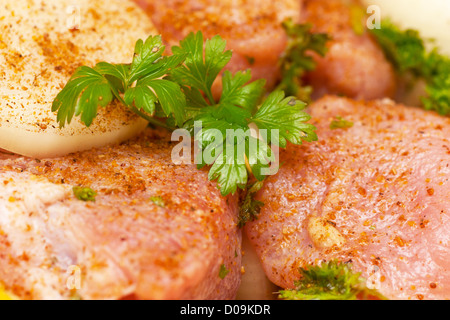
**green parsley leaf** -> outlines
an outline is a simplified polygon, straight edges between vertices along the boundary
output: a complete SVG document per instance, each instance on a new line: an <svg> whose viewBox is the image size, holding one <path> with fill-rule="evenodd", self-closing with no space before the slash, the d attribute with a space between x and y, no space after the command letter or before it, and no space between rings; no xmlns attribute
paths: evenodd
<svg viewBox="0 0 450 320"><path fill-rule="evenodd" d="M417 31L409 29L404 31L402 31L388 20L384 20L381 25L381 29L373 29L372 32L388 58L400 73L404 73L410 71L415 75L419 76L423 73L423 69L426 58L426 51L424 43Z"/></svg>
<svg viewBox="0 0 450 320"><path fill-rule="evenodd" d="M225 141L227 137L227 131L230 130L234 132L238 130L246 129L245 126L246 125L242 126L226 119L218 117L217 108L208 107L203 109L202 112L195 117L195 120L202 123L202 130L199 130L195 136L195 140L199 142L201 149L207 148L211 144L218 146L222 145ZM216 140L216 130L222 135L222 140Z"/></svg>
<svg viewBox="0 0 450 320"><path fill-rule="evenodd" d="M180 86L176 83L167 80L161 79L157 79L151 80L147 78L139 83L139 86L146 86L151 88L156 94L158 96L159 102L163 111L166 116L173 115L175 119L175 123L179 126L182 126L185 120L185 107L186 103L185 96L182 94Z"/></svg>
<svg viewBox="0 0 450 320"><path fill-rule="evenodd" d="M247 183L248 177L245 161L245 159L239 157L240 155L235 144L225 144L222 148L222 152L216 159L209 172L209 178L212 182L217 179L220 187L221 194L224 196L235 193L238 187L244 190Z"/></svg>
<svg viewBox="0 0 450 320"><path fill-rule="evenodd" d="M165 50L165 46L163 46L161 36L149 36L145 41L141 40L138 40L135 46L135 52L134 56L129 72L127 79L127 86L129 86L135 81L144 77L154 70L155 66L155 62L162 58L162 56Z"/></svg>
<svg viewBox="0 0 450 320"><path fill-rule="evenodd" d="M249 136L245 141L246 150L245 154L250 168L253 175L258 181L263 181L269 173L270 164L276 160L272 150L266 141ZM264 169L267 173L263 173Z"/></svg>
<svg viewBox="0 0 450 320"><path fill-rule="evenodd" d="M223 280L228 274L231 271L226 268L225 264L222 264L220 267L219 273L219 277Z"/></svg>
<svg viewBox="0 0 450 320"><path fill-rule="evenodd" d="M73 189L72 189L75 196L78 200L85 201L90 201L94 202L97 194L97 192L90 188L86 187L84 187L74 186Z"/></svg>
<svg viewBox="0 0 450 320"><path fill-rule="evenodd" d="M354 126L354 123L343 118L339 116L338 116L331 122L330 127L331 130L342 129L346 129L350 128Z"/></svg>
<svg viewBox="0 0 450 320"><path fill-rule="evenodd" d="M450 116L450 60L448 57L440 55L437 50L433 50L428 56L426 61L427 67L426 66L427 73L426 77L427 81L426 91L428 96L422 98L422 102L426 110L433 110L444 116Z"/></svg>
<svg viewBox="0 0 450 320"><path fill-rule="evenodd" d="M129 72L129 65L123 64L118 64L116 65L105 62L100 62L95 66L95 70L108 79L111 84L111 89L117 96L119 92L124 92L127 85L127 79Z"/></svg>
<svg viewBox="0 0 450 320"><path fill-rule="evenodd" d="M189 34L185 39L180 42L180 46L172 48L173 53L177 55L187 55L185 65L173 71L170 75L181 84L188 87L194 88L204 93L208 98L210 103L213 104L214 100L212 92L212 86L218 75L231 59L232 51L224 51L227 43L220 36L216 36L211 39L206 40L204 49L204 40L202 32Z"/></svg>
<svg viewBox="0 0 450 320"><path fill-rule="evenodd" d="M316 69L316 63L311 54L312 52L324 57L328 50L326 44L331 39L327 34L321 33L311 33L312 24L295 24L292 20L288 20L282 23L288 37L288 45L283 55L280 60L280 68L282 76L282 80L278 87L279 90L285 91L287 95L296 97L303 101L309 102L311 99L312 88L303 84L302 79L306 72Z"/></svg>
<svg viewBox="0 0 450 320"><path fill-rule="evenodd" d="M260 130L265 128L270 134L276 129L279 133L278 138L272 134L268 135L268 143L272 142L285 149L288 141L299 146L304 141L316 141L318 137L315 132L315 128L313 125L306 123L311 117L304 111L306 104L292 97L285 98L284 92L280 91L273 91L264 102L261 107L252 118L252 122L256 124Z"/></svg>
<svg viewBox="0 0 450 320"><path fill-rule="evenodd" d="M427 52L425 44L419 33L415 30L410 29L402 30L388 20L384 20L381 25L381 29L375 29L371 31L383 49L387 57L401 75L411 74L417 78L425 80L427 96L422 98L423 105L425 109L435 111L442 115L446 116L450 115L450 59L440 54L437 49Z"/></svg>
<svg viewBox="0 0 450 320"><path fill-rule="evenodd" d="M94 68L83 66L78 69L55 99L52 106L52 112L58 112L57 119L61 127L70 122L74 116L81 116L81 121L89 128L97 114L98 106L105 107L115 99L119 101L131 111L151 122L158 122L151 118L159 105L166 116L173 115L177 125L181 126L185 120L185 113L186 99L179 85L175 82L160 78L178 68L187 56L181 54L163 58L165 47L160 36L150 36L146 41L140 40L136 43L133 60L130 65L122 64L116 65L100 61Z"/></svg>
<svg viewBox="0 0 450 320"><path fill-rule="evenodd" d="M70 123L74 115L81 116L81 120L88 128L91 124L97 113L98 106L105 107L111 103L113 99L113 95L111 91L111 84L105 76L101 74L94 69L83 66L76 70L65 87L56 97L52 105L52 112L58 111L57 120L61 127L64 127L65 123Z"/></svg>
<svg viewBox="0 0 450 320"><path fill-rule="evenodd" d="M153 116L155 114L156 106L155 106L158 100L158 98L150 87L144 83L139 82L139 84L132 88L128 89L124 95L124 100L127 105L132 105L133 103L140 110L142 110L149 114Z"/></svg>
<svg viewBox="0 0 450 320"><path fill-rule="evenodd" d="M368 288L365 284L365 280L361 277L360 273L356 273L352 272L350 264L340 263L336 261L331 261L318 266L310 266L298 269L302 278L295 282L296 289L292 290L282 290L279 294L279 299L292 300L353 300L376 299L385 300L386 298L376 291Z"/></svg>
<svg viewBox="0 0 450 320"><path fill-rule="evenodd" d="M258 105L264 92L264 88L266 81L262 79L253 82L247 85L251 79L251 71L242 72L238 72L233 76L230 71L225 71L222 79L223 87L222 95L220 101L221 104L239 106L250 112L254 111Z"/></svg>

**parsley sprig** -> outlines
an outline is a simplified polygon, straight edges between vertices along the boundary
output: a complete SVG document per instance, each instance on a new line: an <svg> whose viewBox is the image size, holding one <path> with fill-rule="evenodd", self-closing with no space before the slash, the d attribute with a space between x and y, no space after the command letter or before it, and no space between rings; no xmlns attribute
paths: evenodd
<svg viewBox="0 0 450 320"><path fill-rule="evenodd" d="M226 42L219 35L205 41L202 32L189 34L178 46L172 47L172 55L164 55L165 47L160 36L151 36L146 41L138 40L132 64L113 64L102 62L91 68L85 66L78 68L65 87L54 100L52 110L57 112L57 119L61 127L70 122L74 116L80 116L82 122L89 127L97 115L98 107L105 107L115 100L119 101L130 110L154 124L170 129L183 128L188 130L196 140L200 149L198 167L202 168L210 164L209 179L218 181L219 188L223 196L236 192L237 188L246 189L250 173L259 181L263 181L268 174L270 166L275 159L271 146L286 147L288 141L294 144L316 140L315 127L307 123L311 117L304 111L306 104L293 97L286 97L283 91L279 90L272 93L265 99L264 80L251 81L251 71L241 71L234 74L223 70L232 57L232 52L226 49ZM214 96L213 87L221 74L222 92L219 98ZM253 136L250 129L253 124L266 133L261 138ZM154 118L166 119L165 123ZM202 123L200 129L196 129L198 123Z"/></svg>
<svg viewBox="0 0 450 320"><path fill-rule="evenodd" d="M225 50L226 41L218 36L204 42L202 32L196 34L192 33L180 43L180 47L173 48L174 54L187 54L185 65L173 71L170 76L181 85L186 97L189 118L184 127L192 132L202 151L218 151L211 156L214 160L209 173L209 180L218 180L222 195L235 193L238 188L245 189L249 177L247 167L247 162L254 176L260 181L265 179L263 169L267 170L275 159L269 144L285 147L287 141L297 144L317 139L313 125L305 123L310 120L310 116L304 112L305 104L292 97L286 97L282 91L275 91L268 96L258 109L263 97L265 80L258 80L250 83L251 71L239 72L233 75L229 71L225 71L222 78L222 94L218 100L213 97L212 84L231 58L231 52ZM260 130L265 129L267 133L265 140L259 140L250 134L250 126L253 122ZM202 128L195 133L195 123L202 123ZM200 159L199 169L206 166L207 162ZM218 141L215 130L220 132L222 139ZM199 152L200 157L206 152ZM280 137L276 138L275 130Z"/></svg>
<svg viewBox="0 0 450 320"><path fill-rule="evenodd" d="M80 116L83 123L89 128L97 114L99 107L107 107L115 98L133 112L153 123L164 126L164 124L152 118L157 110L161 110L165 116L173 115L177 125L183 125L185 118L185 98L178 83L161 78L185 61L183 55L163 56L165 49L160 36L150 36L146 41L140 40L136 43L134 57L131 64L112 64L104 62L98 63L94 68L83 66L77 69L67 84L54 100L52 107L53 112L58 111L57 120L62 128L72 121L73 116Z"/></svg>
<svg viewBox="0 0 450 320"><path fill-rule="evenodd" d="M401 75L410 74L416 78L425 80L427 96L422 98L422 102L425 109L429 110L433 110L444 116L450 115L450 58L440 54L437 48L430 51L427 50L425 44L418 31L412 29L402 30L388 20L384 20L381 25L381 29L374 29L371 31L384 51L387 57Z"/></svg>
<svg viewBox="0 0 450 320"><path fill-rule="evenodd" d="M314 58L311 54L314 53L323 57L328 52L327 44L331 39L330 35L323 33L315 33L310 30L314 27L310 24L297 24L290 20L286 20L283 24L288 40L287 47L280 60L280 66L282 77L281 83L279 84L278 89L283 90L289 95L295 96L303 101L309 102L313 88L302 83L302 79L306 73L315 69L317 64Z"/></svg>
<svg viewBox="0 0 450 320"><path fill-rule="evenodd" d="M373 289L369 289L365 284L366 280L362 278L360 273L356 273L352 271L351 265L335 261L324 262L321 266L310 266L298 269L301 275L301 279L295 282L296 289L292 290L283 290L279 292L279 298L286 300L386 300L386 298L377 291Z"/></svg>

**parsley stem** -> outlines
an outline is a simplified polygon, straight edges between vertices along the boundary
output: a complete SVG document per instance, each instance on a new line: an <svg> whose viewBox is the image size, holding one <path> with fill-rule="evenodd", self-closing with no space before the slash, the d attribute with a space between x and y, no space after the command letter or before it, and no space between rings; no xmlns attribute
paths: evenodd
<svg viewBox="0 0 450 320"><path fill-rule="evenodd" d="M130 110L136 114L143 118L150 123L157 126L162 127L166 129L171 131L175 130L175 128L168 125L144 113L133 107L129 107Z"/></svg>
<svg viewBox="0 0 450 320"><path fill-rule="evenodd" d="M216 105L215 99L213 97L211 90L207 90L206 93L207 97L210 102L211 105Z"/></svg>

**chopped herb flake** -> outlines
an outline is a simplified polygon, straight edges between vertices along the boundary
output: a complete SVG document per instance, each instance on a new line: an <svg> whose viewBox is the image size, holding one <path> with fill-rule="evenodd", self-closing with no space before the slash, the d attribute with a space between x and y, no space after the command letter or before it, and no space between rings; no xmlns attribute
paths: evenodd
<svg viewBox="0 0 450 320"><path fill-rule="evenodd" d="M156 205L162 208L166 207L165 206L165 203L162 197L160 196L154 196L149 199Z"/></svg>
<svg viewBox="0 0 450 320"><path fill-rule="evenodd" d="M230 271L226 268L225 264L222 264L219 271L219 276L222 280L223 279L227 276Z"/></svg>
<svg viewBox="0 0 450 320"><path fill-rule="evenodd" d="M93 190L93 189L86 187L73 186L73 192L75 196L78 200L85 201L92 201L94 202L97 195L96 191Z"/></svg>
<svg viewBox="0 0 450 320"><path fill-rule="evenodd" d="M366 29L364 23L364 19L365 21L366 14L364 10L361 6L357 5L351 5L350 7L351 23L352 28L356 35L363 35Z"/></svg>
<svg viewBox="0 0 450 320"><path fill-rule="evenodd" d="M354 126L354 123L350 121L348 121L339 116L338 116L331 122L330 127L331 130L340 129L346 129L350 128Z"/></svg>

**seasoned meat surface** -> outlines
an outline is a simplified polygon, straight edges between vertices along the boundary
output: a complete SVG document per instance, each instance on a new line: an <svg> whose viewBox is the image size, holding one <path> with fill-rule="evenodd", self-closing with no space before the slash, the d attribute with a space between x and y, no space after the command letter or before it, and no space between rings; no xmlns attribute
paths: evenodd
<svg viewBox="0 0 450 320"><path fill-rule="evenodd" d="M314 32L323 32L329 34L332 38L328 45L329 49L325 57L316 56L317 68L307 75L307 80L314 88L316 98L328 94L342 95L353 98L370 100L394 96L396 91L396 80L393 68L385 57L382 50L365 28L366 24L364 18L365 8L360 6L359 1L351 0L303 0L302 22L312 23Z"/></svg>
<svg viewBox="0 0 450 320"><path fill-rule="evenodd" d="M200 171L193 165L174 165L170 159L173 145L165 134L148 131L138 139L119 145L72 154L62 158L37 160L5 154L0 154L0 280L8 290L23 299L67 299L75 296L85 299L110 299L127 298L150 299L233 299L240 282L240 233L237 227L237 199L233 197L222 198L215 184L208 181L207 172ZM95 202L78 200L72 190L73 186L89 187L97 192ZM219 276L221 267L230 271L223 279ZM78 289L76 275L81 276Z"/></svg>
<svg viewBox="0 0 450 320"><path fill-rule="evenodd" d="M353 101L349 99L327 96L309 107L318 130L319 142L298 147L290 145L280 156L281 167L278 174L269 178L256 198L265 203L258 220L246 225L246 232L257 251L268 277L276 284L284 288L293 288L295 280L299 278L298 268L335 259L342 262L351 262L355 271L359 272L386 297L393 299L450 299L450 119L425 111L394 104L389 100L367 103ZM338 116L353 123L353 127L331 130L330 125Z"/></svg>

